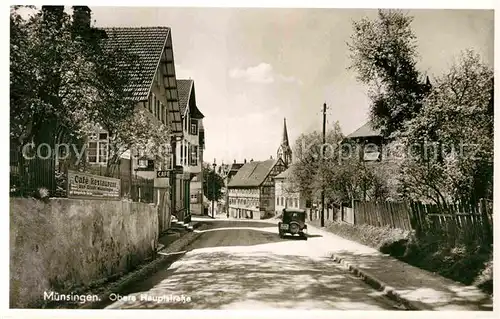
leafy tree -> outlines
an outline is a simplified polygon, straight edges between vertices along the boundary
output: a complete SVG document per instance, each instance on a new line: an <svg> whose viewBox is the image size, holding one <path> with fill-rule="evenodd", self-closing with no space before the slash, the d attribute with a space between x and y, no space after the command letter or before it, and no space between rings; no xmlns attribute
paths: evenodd
<svg viewBox="0 0 500 319"><path fill-rule="evenodd" d="M324 145L322 141L322 134L316 131L308 134L303 134L299 136L294 145L295 162L292 169L289 179L289 184L292 189L298 191L304 196L306 200L312 200L317 197L317 190L330 182L325 176L324 168L327 167L324 163L337 163L339 156L339 145L343 138L339 123L335 122L333 128L328 131L325 138L326 142Z"/></svg>
<svg viewBox="0 0 500 319"><path fill-rule="evenodd" d="M422 101L430 89L429 81L422 81L422 76L416 66L417 61L416 38L411 28L413 18L398 10L378 10L378 19L372 20L365 18L353 23L354 32L348 45L352 62L350 69L356 70L358 80L369 86L369 94L372 101L370 112L372 121L376 127L381 129L383 135L387 137L400 133L405 122L415 116L422 107Z"/></svg>
<svg viewBox="0 0 500 319"><path fill-rule="evenodd" d="M203 182L204 180L203 187L204 193L208 200L211 201L213 200L216 201L220 200L222 197L222 193L221 191L224 186L224 179L212 169L211 170L210 165L205 165L203 168Z"/></svg>
<svg viewBox="0 0 500 319"><path fill-rule="evenodd" d="M130 72L141 72L141 66L137 56L127 51L127 47L121 47L110 45L112 38L106 36L103 32L87 24L78 15L82 9L75 6L73 15L67 14L62 6L44 6L28 18L24 18L20 13L21 6L11 7L10 20L11 37L10 48L10 134L12 143L19 153L27 143L34 142L36 146L45 142L54 147L56 143L75 143L80 149L85 147L88 134L98 126L108 131L111 137L110 157L106 174L110 176L122 153L134 146L145 144L154 157L165 159L169 152L169 129L164 125L158 125L142 112L136 112L137 103L134 99L132 90L134 78ZM65 165L74 165L76 154L72 152ZM54 175L56 161L52 157L51 171L42 174ZM19 159L20 172L24 172L25 161L22 155Z"/></svg>
<svg viewBox="0 0 500 319"><path fill-rule="evenodd" d="M426 197L437 203L451 199L452 201L477 200L483 197L492 198L493 170L493 70L481 61L480 57L471 50L466 50L446 74L437 79L434 90L425 101L422 111L406 124L405 141L407 145L424 145L416 148L413 155L405 161L405 173L402 177L406 190Z"/></svg>

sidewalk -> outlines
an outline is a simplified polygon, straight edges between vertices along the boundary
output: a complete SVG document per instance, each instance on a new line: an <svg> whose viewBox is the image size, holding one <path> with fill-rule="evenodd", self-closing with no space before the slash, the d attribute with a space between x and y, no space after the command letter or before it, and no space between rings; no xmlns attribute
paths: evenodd
<svg viewBox="0 0 500 319"><path fill-rule="evenodd" d="M474 286L467 286L441 276L410 265L384 254L372 248L343 238L329 232L308 224L309 233L321 235L325 245L320 249L326 249L333 258L361 277L373 287L384 291L387 296L402 302L412 309L417 310L448 310L493 311L493 299Z"/></svg>

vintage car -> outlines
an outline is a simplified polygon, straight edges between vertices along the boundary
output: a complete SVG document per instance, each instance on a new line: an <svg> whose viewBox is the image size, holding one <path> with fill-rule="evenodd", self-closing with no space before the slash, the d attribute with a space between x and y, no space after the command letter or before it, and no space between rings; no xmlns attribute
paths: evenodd
<svg viewBox="0 0 500 319"><path fill-rule="evenodd" d="M308 239L306 235L307 231L307 225L305 224L306 216L306 211L301 209L297 209L285 208L282 213L281 220L278 224L278 229L280 238L284 238L287 233L293 236L297 235L306 240Z"/></svg>

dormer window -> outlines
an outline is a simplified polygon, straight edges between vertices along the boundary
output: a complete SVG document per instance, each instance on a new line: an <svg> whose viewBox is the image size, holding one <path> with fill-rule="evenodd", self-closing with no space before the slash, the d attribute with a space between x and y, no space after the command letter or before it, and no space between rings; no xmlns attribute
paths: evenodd
<svg viewBox="0 0 500 319"><path fill-rule="evenodd" d="M198 133L198 124L197 120L193 119L191 119L190 128L190 134L193 135L197 135Z"/></svg>

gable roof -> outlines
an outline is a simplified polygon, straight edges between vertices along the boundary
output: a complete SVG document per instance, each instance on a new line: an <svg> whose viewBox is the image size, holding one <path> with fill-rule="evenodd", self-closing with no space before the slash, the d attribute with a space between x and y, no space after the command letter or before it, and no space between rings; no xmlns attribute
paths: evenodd
<svg viewBox="0 0 500 319"><path fill-rule="evenodd" d="M181 111L183 115L189 103L189 99L191 91L194 81L190 79L186 80L182 79L177 79L178 93L179 100L179 104Z"/></svg>
<svg viewBox="0 0 500 319"><path fill-rule="evenodd" d="M173 56L173 51L171 41L171 28L159 26L157 27L134 27L102 28L107 35L103 40L104 47L113 48L118 48L137 56L139 67L135 68L128 67L127 71L131 81L127 90L132 93L132 99L138 102L147 101L154 82L156 73L162 61L172 65L172 67L165 66L167 77L175 79L175 70ZM182 122L177 99L172 99L172 103L167 103L168 111L172 113L172 133L175 135L182 135ZM171 96L177 96L177 89L176 80L167 88ZM165 55L166 59L162 60Z"/></svg>
<svg viewBox="0 0 500 319"><path fill-rule="evenodd" d="M104 39L104 45L117 48L123 49L132 54L137 55L140 69L129 70L131 81L129 89L133 92L133 99L139 101L147 100L166 42L168 36L170 32L170 28L166 27L122 27L118 28L103 28L108 37Z"/></svg>
<svg viewBox="0 0 500 319"><path fill-rule="evenodd" d="M257 161L249 162L243 165L234 176L231 181L228 185L228 187L257 187L261 185L274 167L278 160L271 159L264 161Z"/></svg>
<svg viewBox="0 0 500 319"><path fill-rule="evenodd" d="M289 166L288 169L287 169L275 177L275 179L285 179L289 177L290 176L294 166L293 165L293 164Z"/></svg>
<svg viewBox="0 0 500 319"><path fill-rule="evenodd" d="M189 110L193 118L204 118L204 115L199 110L195 104L194 106L190 105L190 98L193 93L194 95L194 80L190 79L177 79L177 83L179 100L179 105L181 110L181 114L184 114L187 107L190 106Z"/></svg>
<svg viewBox="0 0 500 319"><path fill-rule="evenodd" d="M368 122L347 136L345 137L348 138L368 137L377 136L382 136L381 132L379 129L375 129L371 121L368 121Z"/></svg>

